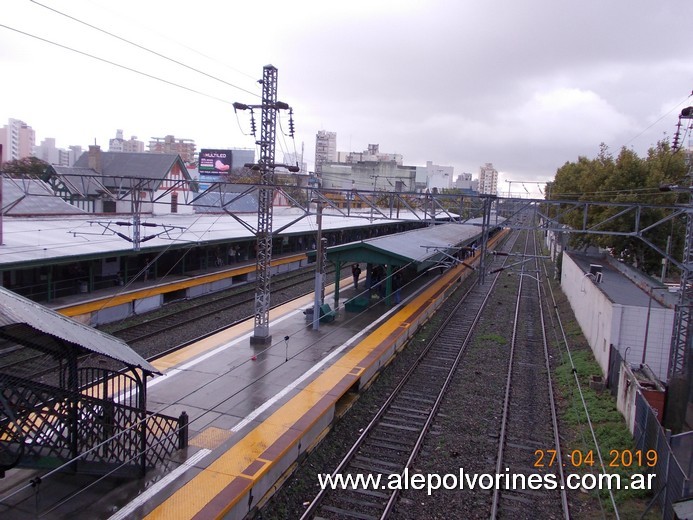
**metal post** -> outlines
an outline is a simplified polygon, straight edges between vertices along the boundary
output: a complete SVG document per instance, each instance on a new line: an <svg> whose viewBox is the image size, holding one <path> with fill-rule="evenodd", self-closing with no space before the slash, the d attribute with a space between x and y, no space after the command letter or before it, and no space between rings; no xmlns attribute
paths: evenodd
<svg viewBox="0 0 693 520"><path fill-rule="evenodd" d="M271 65L263 67L261 130L259 145L260 149L259 163L261 174L261 185L259 191L259 196L257 240L255 310L254 334L250 339L251 344L268 344L272 341L269 332L270 287L272 244L273 191L277 98L277 69Z"/></svg>
<svg viewBox="0 0 693 520"><path fill-rule="evenodd" d="M132 242L134 251L140 251L140 247L141 243L140 238L141 238L140 229L141 224L140 207L140 196L139 190L133 190L132 193L133 223Z"/></svg>
<svg viewBox="0 0 693 520"><path fill-rule="evenodd" d="M314 302L313 323L313 330L319 330L320 316L320 308L322 303L323 283L323 275L324 271L323 264L322 224L322 203L320 199L317 199L317 214L316 218L317 228L316 251L316 263L315 286Z"/></svg>
<svg viewBox="0 0 693 520"><path fill-rule="evenodd" d="M0 246L3 245L3 214L1 210L0 213ZM0 208L2 208L2 199L3 199L2 195L3 175L1 171L0 173ZM0 286L1 284L1 279L0 281Z"/></svg>
<svg viewBox="0 0 693 520"><path fill-rule="evenodd" d="M335 266L335 280L334 303L334 309L337 310L339 306L340 290L340 280L341 276L342 266L343 265L341 261L336 261Z"/></svg>
<svg viewBox="0 0 693 520"><path fill-rule="evenodd" d="M661 283L664 284L665 282L667 271L667 257L665 256L662 260ZM665 251L668 256L671 252L671 235L668 235L667 240L666 250Z"/></svg>
<svg viewBox="0 0 693 520"><path fill-rule="evenodd" d="M480 247L481 247L479 267L479 282L482 286L485 282L485 276L486 264L485 266L486 248L488 239L490 223L490 215L492 204L492 199L496 197L495 195L489 195L485 194L480 196L483 200L482 234Z"/></svg>
<svg viewBox="0 0 693 520"><path fill-rule="evenodd" d="M693 399L693 364L691 360L691 351L693 343L693 286L693 278L691 270L693 269L693 172L690 153L686 158L688 186L680 190L689 192L689 204L686 217L686 232L682 267L680 277L680 288L679 301L676 307L672 336L669 369L669 378L664 419L665 427L670 428L674 434L681 433L686 419L688 405ZM687 118L693 119L693 116Z"/></svg>

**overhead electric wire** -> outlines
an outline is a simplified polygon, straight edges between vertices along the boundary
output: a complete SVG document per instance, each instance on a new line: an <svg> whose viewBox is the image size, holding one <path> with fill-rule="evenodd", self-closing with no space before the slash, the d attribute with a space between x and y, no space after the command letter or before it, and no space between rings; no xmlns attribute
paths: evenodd
<svg viewBox="0 0 693 520"><path fill-rule="evenodd" d="M222 83L226 85L258 97L260 96L256 93L233 84L174 59L120 36L79 19L53 8L40 3L35 0L29 0L34 4L54 12L69 19L124 42L137 48L155 55L156 56L169 61Z"/></svg>
<svg viewBox="0 0 693 520"><path fill-rule="evenodd" d="M648 187L646 188L627 188L616 190L603 190L587 192L583 191L577 192L552 192L550 197L561 196L573 196L596 195L615 195L624 194L643 195L662 194L658 187Z"/></svg>
<svg viewBox="0 0 693 520"><path fill-rule="evenodd" d="M652 128L666 117L667 117L682 104L692 96L688 95L684 99L680 101L675 105L668 111L655 121L645 128L639 133L623 144L622 147L626 147L630 143L639 137Z"/></svg>
<svg viewBox="0 0 693 520"><path fill-rule="evenodd" d="M602 451L597 438L597 433L591 418L590 411L581 386L580 380L570 347L566 333L560 314L560 309L556 300L550 280L548 286L551 297L551 303L560 331L561 335L558 339L557 346L560 352L560 343L562 342L569 360L571 366L571 370L577 391L578 392L587 423L598 458L602 474L607 474L607 472L602 455ZM613 491L609 486L608 493L613 510L618 520L620 516ZM549 280L546 264L544 262L543 266L546 279ZM542 286L545 295L546 293L546 286ZM557 335L555 328L553 332Z"/></svg>
<svg viewBox="0 0 693 520"><path fill-rule="evenodd" d="M154 30L150 27L141 25L137 19L126 16L122 11L115 11L108 9L101 5L96 4L101 9L112 14L116 14L123 17L128 23L136 24L150 32L179 46L207 59L225 67L250 79L254 82L257 81L257 77L234 67L230 66L230 65L176 40L171 38L165 34L163 34ZM259 88L259 84L254 85Z"/></svg>
<svg viewBox="0 0 693 520"><path fill-rule="evenodd" d="M282 163L284 162L284 158L288 152L288 147L286 143L286 136L283 130L280 113L281 112L277 111L277 120L279 127L280 131L277 133L276 146L282 153ZM276 156L275 158L275 163L277 163Z"/></svg>
<svg viewBox="0 0 693 520"><path fill-rule="evenodd" d="M112 61L107 59L96 56L88 53L41 37L0 23L1 27L38 40L91 58L141 75L194 93L212 99L219 101L226 104L232 105L232 102L197 90L153 75Z"/></svg>
<svg viewBox="0 0 693 520"><path fill-rule="evenodd" d="M281 112L278 111L278 117L277 117L279 124L281 132L281 139L279 143L280 144L280 148L283 152L285 157L290 154L289 147L286 141L287 134L285 132L283 128L281 116ZM293 143L293 153L294 159L298 157L295 144L295 138L291 133L289 136Z"/></svg>

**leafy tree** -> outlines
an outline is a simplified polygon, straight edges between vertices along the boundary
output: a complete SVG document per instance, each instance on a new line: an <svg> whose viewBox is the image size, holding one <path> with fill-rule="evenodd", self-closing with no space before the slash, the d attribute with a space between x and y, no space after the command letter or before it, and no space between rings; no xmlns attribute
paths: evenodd
<svg viewBox="0 0 693 520"><path fill-rule="evenodd" d="M624 147L615 158L603 143L596 158L579 157L576 162L568 162L558 169L554 179L547 188L547 198L562 200L606 202L647 205L671 205L684 200L679 200L682 194L662 193L659 189L660 185L680 181L687 173L683 154L673 152L667 142L659 142L650 149L645 158L641 158L633 151ZM597 246L608 249L617 257L646 271L655 274L661 265L661 256L640 238L634 236L605 234L580 234L571 237L571 246L578 248ZM586 227L628 233L632 232L635 215L633 211L618 215L625 207L590 206ZM667 236L672 235L675 256L680 254L684 234L681 219L672 219L671 223L661 224L644 234L645 238L662 250L666 249ZM639 214L641 230L666 218L672 211L655 207L641 209ZM573 228L582 228L585 216L581 208L571 210L568 204L561 207L561 222ZM599 225L608 219L608 223Z"/></svg>
<svg viewBox="0 0 693 520"><path fill-rule="evenodd" d="M2 172L13 177L17 177L28 176L45 180L46 176L46 171L49 166L47 162L32 156L5 162L2 166Z"/></svg>

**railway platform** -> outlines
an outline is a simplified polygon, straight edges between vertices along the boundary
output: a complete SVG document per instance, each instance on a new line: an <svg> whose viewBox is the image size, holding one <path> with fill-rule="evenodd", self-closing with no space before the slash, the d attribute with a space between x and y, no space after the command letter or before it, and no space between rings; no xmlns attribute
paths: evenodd
<svg viewBox="0 0 693 520"><path fill-rule="evenodd" d="M335 320L314 330L303 311L313 306L313 296L303 297L271 311L270 330L273 340L271 346L252 346L253 320L249 320L152 362L162 375L148 381L147 410L177 417L185 411L189 419L189 444L164 467L152 470L139 480L107 479L95 482L69 475L57 475L19 493L0 505L3 518L27 518L53 504L45 518L66 518L77 514L97 518L125 519L138 518L243 518L263 500L302 453L311 448L328 431L330 423L348 407L360 389L368 383L444 299L447 292L457 286L463 271L473 272L461 265L441 275L426 274L402 290L404 299L400 305L389 305L383 300L372 299L366 311L347 312L345 302L358 296L349 278L341 281L340 308L335 311ZM12 483L28 482L27 470L11 470L0 486L1 497L13 494ZM334 286L327 290L325 301L330 303Z"/></svg>

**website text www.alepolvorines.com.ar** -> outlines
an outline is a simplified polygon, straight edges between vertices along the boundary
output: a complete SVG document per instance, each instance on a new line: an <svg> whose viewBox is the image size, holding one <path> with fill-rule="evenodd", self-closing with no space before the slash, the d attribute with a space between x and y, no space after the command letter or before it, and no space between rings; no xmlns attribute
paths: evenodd
<svg viewBox="0 0 693 520"><path fill-rule="evenodd" d="M505 473L469 473L460 468L458 473L439 474L435 473L410 473L408 468L401 474L392 474L388 475L364 473L348 474L318 474L318 479L321 489L360 489L383 490L426 490L428 495L441 490L485 490L496 489L519 490L552 490L556 489L615 490L625 489L642 490L651 490L656 474L636 473L629 476L624 476L617 473L588 473L582 474L570 473L565 476L565 482L561 483L559 475L552 473L511 473L507 467Z"/></svg>

